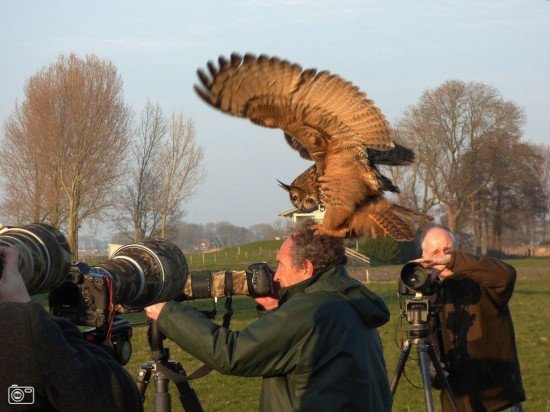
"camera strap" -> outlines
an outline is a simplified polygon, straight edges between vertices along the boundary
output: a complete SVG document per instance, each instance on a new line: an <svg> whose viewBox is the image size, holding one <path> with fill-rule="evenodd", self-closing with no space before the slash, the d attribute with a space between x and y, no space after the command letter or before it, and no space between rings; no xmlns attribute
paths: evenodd
<svg viewBox="0 0 550 412"><path fill-rule="evenodd" d="M224 289L224 293L226 297L225 304L225 309L226 311L223 317L222 327L229 328L230 323L233 312L232 305L233 283L233 275L231 271L226 271L225 274Z"/></svg>
<svg viewBox="0 0 550 412"><path fill-rule="evenodd" d="M157 370L161 372L170 380L176 383L180 383L201 378L209 374L213 369L204 364L192 373L186 376L175 372L162 364L157 362L156 365Z"/></svg>

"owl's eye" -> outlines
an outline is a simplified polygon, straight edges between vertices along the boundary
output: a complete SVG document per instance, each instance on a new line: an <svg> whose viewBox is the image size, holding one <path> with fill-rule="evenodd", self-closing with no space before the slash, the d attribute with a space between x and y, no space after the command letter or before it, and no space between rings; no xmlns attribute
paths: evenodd
<svg viewBox="0 0 550 412"><path fill-rule="evenodd" d="M298 200L298 196L297 195L293 195L292 198L292 200Z"/></svg>

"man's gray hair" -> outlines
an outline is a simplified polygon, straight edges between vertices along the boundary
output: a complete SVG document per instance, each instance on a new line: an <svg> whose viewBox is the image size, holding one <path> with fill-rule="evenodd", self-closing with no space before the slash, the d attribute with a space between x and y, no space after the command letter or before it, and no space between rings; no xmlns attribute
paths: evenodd
<svg viewBox="0 0 550 412"><path fill-rule="evenodd" d="M345 249L343 239L326 236L318 236L314 234L315 230L315 221L308 219L302 222L293 230L289 236L293 243L291 253L294 266L301 266L304 260L307 259L311 261L315 270L332 265L347 263L347 258L345 254Z"/></svg>

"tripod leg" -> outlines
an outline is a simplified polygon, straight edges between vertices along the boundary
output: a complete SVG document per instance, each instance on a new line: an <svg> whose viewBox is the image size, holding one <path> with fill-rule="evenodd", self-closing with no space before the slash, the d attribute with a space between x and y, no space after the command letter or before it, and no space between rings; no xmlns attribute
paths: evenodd
<svg viewBox="0 0 550 412"><path fill-rule="evenodd" d="M411 349L410 342L407 340L401 350L401 352L395 371L394 376L390 385L392 396L394 395L405 365Z"/></svg>
<svg viewBox="0 0 550 412"><path fill-rule="evenodd" d="M153 410L156 412L171 412L171 396L169 392L168 387L169 380L165 377L163 373L157 371L154 375L155 379L155 391L153 401Z"/></svg>
<svg viewBox="0 0 550 412"><path fill-rule="evenodd" d="M436 377L444 390L446 390L449 395L454 412L458 412L458 408L453 392L441 366L440 360L435 352L433 345L428 345L427 350L429 356L436 371Z"/></svg>
<svg viewBox="0 0 550 412"><path fill-rule="evenodd" d="M426 405L426 410L429 412L434 412L434 407L431 389L431 384L429 370L427 350L424 344L416 345L419 356L420 366L424 388L425 399Z"/></svg>
<svg viewBox="0 0 550 412"><path fill-rule="evenodd" d="M179 398L183 408L187 412L203 412L203 409L197 394L195 390L191 387L188 381L181 382L176 382L176 386L178 390L179 394ZM186 376L185 372L182 366L179 363L176 367L175 372L181 374L179 375Z"/></svg>

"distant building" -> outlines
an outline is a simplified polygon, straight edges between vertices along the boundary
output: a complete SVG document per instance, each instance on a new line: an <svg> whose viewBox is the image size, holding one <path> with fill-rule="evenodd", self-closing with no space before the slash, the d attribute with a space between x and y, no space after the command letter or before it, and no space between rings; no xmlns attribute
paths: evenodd
<svg viewBox="0 0 550 412"><path fill-rule="evenodd" d="M125 245L119 244L113 244L109 243L108 246L108 257L111 258L114 253L120 248Z"/></svg>
<svg viewBox="0 0 550 412"><path fill-rule="evenodd" d="M315 208L305 211L300 210L296 208L291 209L286 211L279 214L280 217L287 217L291 218L293 224L296 224L299 220L306 219L310 218L316 221L322 221L324 216L325 210L324 206L319 205Z"/></svg>

